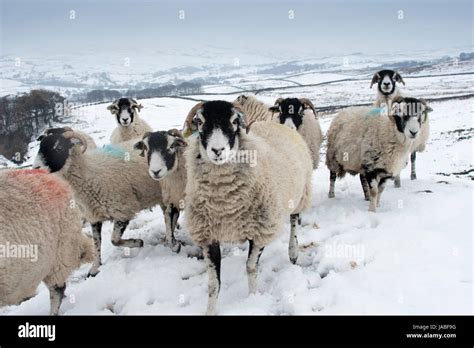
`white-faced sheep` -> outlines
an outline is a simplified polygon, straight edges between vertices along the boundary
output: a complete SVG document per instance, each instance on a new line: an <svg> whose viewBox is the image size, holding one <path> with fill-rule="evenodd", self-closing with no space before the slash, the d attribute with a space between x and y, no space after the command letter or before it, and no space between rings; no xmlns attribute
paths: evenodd
<svg viewBox="0 0 474 348"><path fill-rule="evenodd" d="M34 164L35 167L46 167L50 171L64 178L71 186L76 200L85 208L83 216L92 226L93 235L97 250L97 257L90 271L91 276L97 274L100 262L101 228L104 221L112 220L114 224L112 239L112 244L116 246L133 247L141 247L144 242L140 239L122 239L123 234L130 221L141 210L153 207L158 204L165 210L162 199L161 186L148 175L147 163L133 147L137 140L111 145L90 152L85 150L85 140L72 130L61 134L52 134L44 138L41 142L39 152Z"/></svg>
<svg viewBox="0 0 474 348"><path fill-rule="evenodd" d="M286 218L290 216L291 228L289 251L290 260L295 264L298 253L296 226L299 214L311 206L311 186L312 164L308 147L300 135L295 131L274 122L255 122L246 135L245 115L234 104L224 101L208 101L200 105L195 115L199 136L190 138L189 147L185 154L186 159L187 177L185 208L187 227L195 243L201 247L208 267L209 287L207 314L215 313L220 283L220 242L240 242L249 241L249 254L247 262L247 273L250 294L255 292L258 260L265 246L273 240L282 232Z"/></svg>
<svg viewBox="0 0 474 348"><path fill-rule="evenodd" d="M329 197L333 199L336 176L343 177L347 171L353 175L360 174L362 183L365 179L368 187L363 186L365 194L370 196L369 211L375 211L379 203L386 179L399 175L400 171L406 166L408 157L414 142L419 135L423 115L432 110L424 101L413 98L396 97L392 102L392 106L388 115L371 115L372 107L354 107L343 110L334 118L328 131L328 145L326 159L326 164L330 171L330 184Z"/></svg>
<svg viewBox="0 0 474 348"><path fill-rule="evenodd" d="M0 249L0 306L17 304L35 295L38 284L43 281L50 291L50 314L57 315L65 291L66 281L70 274L82 264L94 261L94 247L92 239L83 234L79 211L73 203L72 193L67 183L60 178L50 174L44 170L5 170L0 173Z"/></svg>
<svg viewBox="0 0 474 348"><path fill-rule="evenodd" d="M310 150L313 163L313 169L317 168L319 164L320 151L320 147L323 137L315 108L311 101L305 98L280 98L275 101L275 105L269 109L275 114L275 119L281 124L283 124L293 129L296 129L306 142Z"/></svg>
<svg viewBox="0 0 474 348"><path fill-rule="evenodd" d="M381 70L374 74L371 82L370 89L375 84L377 84L377 98L374 104L377 107L383 107L385 104L387 108L390 108L390 102L396 97L401 96L401 93L396 83L402 83L404 86L405 84L402 77L399 73L392 70Z"/></svg>
<svg viewBox="0 0 474 348"><path fill-rule="evenodd" d="M174 233L180 213L184 208L184 203L186 180L186 172L185 165L184 150L187 144L182 135L177 129L172 129L168 131L146 132L142 140L135 143L134 148L142 151L140 155L147 158L148 168L148 172L151 178L160 182L162 193L162 198L163 204L166 208L164 212L166 229L166 240L170 241L172 249L179 252L180 244L174 239Z"/></svg>
<svg viewBox="0 0 474 348"><path fill-rule="evenodd" d="M131 98L120 98L107 107L107 108L116 118L118 124L111 136L110 143L115 144L139 138L147 132L151 132L152 129L147 122L140 118L139 111L144 107L135 100Z"/></svg>

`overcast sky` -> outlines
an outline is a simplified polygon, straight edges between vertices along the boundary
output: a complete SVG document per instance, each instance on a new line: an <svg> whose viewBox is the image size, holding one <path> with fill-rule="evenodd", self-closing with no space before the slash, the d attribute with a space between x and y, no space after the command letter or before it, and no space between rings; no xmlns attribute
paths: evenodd
<svg viewBox="0 0 474 348"><path fill-rule="evenodd" d="M333 54L349 54L354 52L373 53L422 49L436 49L450 47L472 45L473 21L472 0L354 0L350 1L260 0L219 1L209 0L179 1L121 0L1 0L1 54L29 54L41 51L48 54L78 53L86 49L105 50L132 48L139 51L154 48L211 45L234 49L258 47L277 50L309 50L318 55ZM185 20L179 18L180 10L184 10ZM294 11L294 19L289 19L289 11ZM398 19L399 10L403 11L403 19ZM76 19L69 19L73 10Z"/></svg>

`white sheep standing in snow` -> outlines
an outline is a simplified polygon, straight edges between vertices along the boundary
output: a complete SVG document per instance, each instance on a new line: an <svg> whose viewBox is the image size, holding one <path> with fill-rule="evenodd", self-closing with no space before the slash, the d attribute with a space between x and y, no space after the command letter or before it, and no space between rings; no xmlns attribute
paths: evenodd
<svg viewBox="0 0 474 348"><path fill-rule="evenodd" d="M107 108L116 118L118 124L112 133L110 140L111 144L115 144L139 138L147 132L151 132L152 129L147 122L140 118L139 111L144 107L135 100L131 98L120 98L107 107Z"/></svg>
<svg viewBox="0 0 474 348"><path fill-rule="evenodd" d="M220 285L220 242L249 242L249 256L247 262L248 285L250 293L255 292L257 287L256 281L258 260L264 248L282 232L286 218L290 217L291 228L289 250L290 261L295 263L298 255L298 248L296 230L297 221L300 213L311 207L311 187L312 163L308 147L300 135L295 131L273 122L254 122L250 130L250 134L246 134L245 115L234 104L224 101L208 101L199 105L195 114L198 136L189 138L189 147L185 154L186 158L187 178L185 207L187 227L195 243L201 247L208 267L209 287L207 314L215 314ZM253 156L255 161L249 160Z"/></svg>
<svg viewBox="0 0 474 348"><path fill-rule="evenodd" d="M310 150L313 164L313 169L317 168L319 164L320 152L320 148L323 138L320 126L314 105L309 99L303 98L278 98L270 109L275 115L274 119L280 123L296 130L303 138L307 144Z"/></svg>
<svg viewBox="0 0 474 348"><path fill-rule="evenodd" d="M327 135L328 143L326 159L327 166L330 171L330 183L329 198L335 197L334 188L336 177L343 177L347 171L352 175L360 174L365 195L370 199L369 211L375 211L379 203L386 179L399 175L400 171L405 167L413 145L419 134L423 117L432 110L422 99L398 97L393 100L389 115L372 114L373 107L353 107L345 109L336 115L331 124ZM368 187L364 187L363 177L365 179Z"/></svg>
<svg viewBox="0 0 474 348"><path fill-rule="evenodd" d="M141 140L134 144L134 148L141 151L140 155L147 158L148 168L148 172L151 178L160 182L162 193L162 203L166 208L164 212L166 229L166 240L170 241L174 251L179 251L180 244L175 241L174 234L180 213L184 208L186 177L184 150L187 144L181 133L175 129L167 131L146 132Z"/></svg>
<svg viewBox="0 0 474 348"><path fill-rule="evenodd" d="M17 304L35 295L39 283L44 281L50 293L50 314L57 315L65 292L67 277L83 263L93 262L94 257L94 247L92 239L83 234L80 213L74 203L72 193L68 184L60 178L50 174L44 170L29 170L4 170L0 174L0 245L4 249L0 258L0 306ZM14 248L18 251L21 246L24 254L6 255L8 249Z"/></svg>
<svg viewBox="0 0 474 348"><path fill-rule="evenodd" d="M93 235L97 250L97 257L90 271L90 275L96 275L101 262L100 254L102 222L110 220L114 222L112 237L112 245L132 248L143 246L143 241L139 239L123 239L122 236L131 219L141 210L160 205L165 212L166 208L163 204L161 186L148 175L147 161L132 147L139 139L108 146L89 152L84 145L86 141L80 135L73 131L69 131L62 134L51 134L42 140L38 154L34 164L35 167L45 167L65 179L70 184L76 199L84 208L83 216L85 220L91 223ZM166 240L167 245L177 249L172 240Z"/></svg>

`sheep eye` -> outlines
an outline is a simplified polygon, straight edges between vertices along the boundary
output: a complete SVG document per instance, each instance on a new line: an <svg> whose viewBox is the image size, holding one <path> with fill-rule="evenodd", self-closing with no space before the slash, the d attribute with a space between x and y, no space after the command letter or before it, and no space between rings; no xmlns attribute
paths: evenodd
<svg viewBox="0 0 474 348"><path fill-rule="evenodd" d="M238 118L237 118L233 120L232 124L237 125L238 125L239 121L238 122Z"/></svg>

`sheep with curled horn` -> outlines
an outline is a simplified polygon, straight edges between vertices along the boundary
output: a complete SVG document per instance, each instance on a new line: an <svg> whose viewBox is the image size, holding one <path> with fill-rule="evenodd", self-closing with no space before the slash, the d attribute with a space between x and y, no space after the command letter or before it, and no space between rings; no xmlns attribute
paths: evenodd
<svg viewBox="0 0 474 348"><path fill-rule="evenodd" d="M116 117L117 126L112 133L110 140L112 144L123 142L138 138L147 132L153 131L147 122L140 118L139 111L144 107L135 100L131 98L119 98L106 108Z"/></svg>

